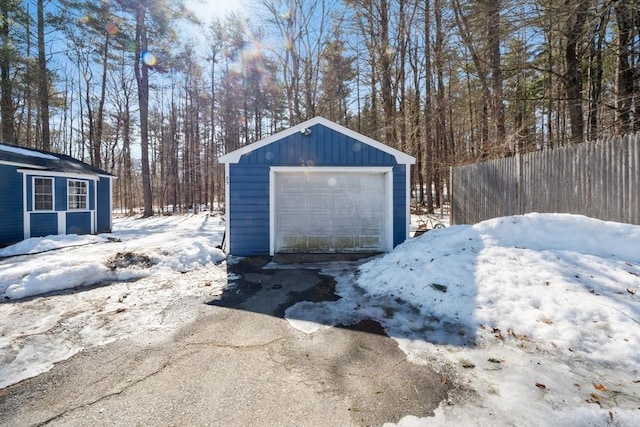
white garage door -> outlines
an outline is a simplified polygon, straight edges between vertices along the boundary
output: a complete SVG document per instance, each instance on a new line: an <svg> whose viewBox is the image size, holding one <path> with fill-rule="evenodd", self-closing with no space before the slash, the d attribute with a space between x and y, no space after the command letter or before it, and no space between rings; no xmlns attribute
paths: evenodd
<svg viewBox="0 0 640 427"><path fill-rule="evenodd" d="M279 172L274 175L275 181L274 212L275 220L274 241L276 253L313 253L374 252L385 251L387 244L387 210L386 177L385 173L341 172Z"/></svg>

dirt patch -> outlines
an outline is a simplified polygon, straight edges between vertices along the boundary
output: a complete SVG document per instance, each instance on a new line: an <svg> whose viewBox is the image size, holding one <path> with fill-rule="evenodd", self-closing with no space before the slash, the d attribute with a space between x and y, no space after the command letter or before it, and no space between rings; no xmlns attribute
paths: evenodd
<svg viewBox="0 0 640 427"><path fill-rule="evenodd" d="M109 269L113 270L117 270L115 269L134 267L149 268L154 265L154 264L148 256L144 254L139 254L132 252L118 252L114 257L108 260L106 264Z"/></svg>

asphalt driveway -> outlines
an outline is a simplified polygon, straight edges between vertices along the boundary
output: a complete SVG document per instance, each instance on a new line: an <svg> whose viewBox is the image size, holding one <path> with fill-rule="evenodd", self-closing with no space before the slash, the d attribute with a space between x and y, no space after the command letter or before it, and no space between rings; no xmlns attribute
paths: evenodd
<svg viewBox="0 0 640 427"><path fill-rule="evenodd" d="M87 349L58 364L50 371L0 391L0 424L9 426L38 425L165 425L264 426L375 426L398 421L405 415L427 416L446 398L454 385L448 376L429 367L411 364L377 322L365 319L354 325L341 325L306 334L291 327L283 316L285 309L299 301L327 301L339 298L334 294L335 280L312 265L279 267L266 258L248 258L229 266L230 285L219 299L201 305L197 319L165 341L121 340L104 346ZM343 271L356 268L356 262L340 262Z"/></svg>

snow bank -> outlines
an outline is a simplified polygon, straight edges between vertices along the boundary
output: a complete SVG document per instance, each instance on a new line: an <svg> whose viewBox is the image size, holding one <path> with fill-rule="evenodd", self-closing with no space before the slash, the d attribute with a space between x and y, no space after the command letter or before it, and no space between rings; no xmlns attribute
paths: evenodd
<svg viewBox="0 0 640 427"><path fill-rule="evenodd" d="M216 264L224 260L226 256L216 245L220 242L219 224L208 224L213 227L204 227L210 219L208 215L186 217L161 217L144 220L125 219L116 223L115 233L96 236L81 236L73 235L32 238L6 248L0 252L0 256L13 256L23 254L38 254L26 260L6 260L0 272L0 298L15 300L35 295L106 282L138 279L166 271L187 272L207 265ZM124 257L129 262L121 262Z"/></svg>
<svg viewBox="0 0 640 427"><path fill-rule="evenodd" d="M87 347L106 344L124 337L142 336L145 341L162 338L165 333L175 331L178 326L193 320L202 304L222 292L228 282L226 268L221 263L226 255L215 246L220 243L224 227L219 219L205 215L191 215L140 219L125 218L115 220L113 235L89 236L52 236L27 240L4 249L3 255L31 254L48 250L43 253L0 260L0 298L5 301L0 307L0 388L47 371L57 362L68 358ZM106 285L32 298L27 297L93 284Z"/></svg>
<svg viewBox="0 0 640 427"><path fill-rule="evenodd" d="M382 321L388 333L395 338L411 360L420 363L435 361L458 375L458 381L471 387L477 395L476 400L445 403L436 411L435 418L405 417L397 426L470 424L525 425L634 425L640 401L640 351L640 226L608 222L569 214L529 214L494 219L471 226L463 225L429 232L398 247L392 252L362 266L357 283L376 304L406 303L414 309L395 313Z"/></svg>

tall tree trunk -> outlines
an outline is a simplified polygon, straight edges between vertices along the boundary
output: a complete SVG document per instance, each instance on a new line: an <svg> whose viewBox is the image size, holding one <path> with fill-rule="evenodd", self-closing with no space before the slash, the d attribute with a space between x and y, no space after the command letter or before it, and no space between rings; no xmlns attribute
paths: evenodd
<svg viewBox="0 0 640 427"><path fill-rule="evenodd" d="M141 166L144 207L143 217L148 217L153 216L153 203L150 174L149 153L148 107L149 105L149 69L142 57L142 53L147 53L147 31L145 25L146 10L144 4L139 4L137 9L136 20L135 66L134 68L138 91L140 122L141 156Z"/></svg>
<svg viewBox="0 0 640 427"><path fill-rule="evenodd" d="M615 6L616 20L618 31L617 55L616 70L615 93L616 123L619 125L617 130L619 134L629 133L633 128L631 118L634 90L634 72L632 66L631 53L633 40L632 33L633 24L631 15L632 11L630 4L626 2L621 1Z"/></svg>
<svg viewBox="0 0 640 427"><path fill-rule="evenodd" d="M99 103L98 107L96 128L95 135L95 139L93 142L93 152L94 166L101 168L102 166L102 158L101 154L103 134L104 124L104 107L106 99L107 72L108 70L108 57L110 37L109 32L106 32L105 37L102 54L102 67L101 90Z"/></svg>
<svg viewBox="0 0 640 427"><path fill-rule="evenodd" d="M395 147L395 104L392 91L392 53L389 42L389 19L388 0L380 0L380 16L378 17L380 24L380 38L381 44L380 61L381 93L384 114L385 138L385 143Z"/></svg>
<svg viewBox="0 0 640 427"><path fill-rule="evenodd" d="M487 0L487 16L488 46L492 79L492 109L494 122L496 143L498 147L502 148L505 141L505 118L503 98L503 81L501 63L500 41L501 37L500 12L500 0Z"/></svg>
<svg viewBox="0 0 640 427"><path fill-rule="evenodd" d="M428 213L433 213L433 192L432 188L433 182L433 139L432 126L433 128L432 107L432 81L431 40L430 34L431 28L431 20L430 1L425 1L424 20L424 73L425 77L424 126L425 131L424 146L424 163L423 170L424 180L426 184L426 208Z"/></svg>
<svg viewBox="0 0 640 427"><path fill-rule="evenodd" d="M11 62L10 36L9 32L10 26L10 19L9 15L10 11L8 2L4 1L0 1L0 31L1 47L2 51L0 55L0 95L1 99L0 110L0 115L1 137L3 142L12 144L16 142L16 138L14 120L14 113L15 109L13 104L12 83L10 76Z"/></svg>
<svg viewBox="0 0 640 427"><path fill-rule="evenodd" d="M38 51L38 64L39 74L38 95L40 110L41 134L41 142L40 146L45 150L51 150L51 145L49 121L49 79L47 67L47 62L45 48L45 32L44 9L44 0L37 0L37 17Z"/></svg>
<svg viewBox="0 0 640 427"><path fill-rule="evenodd" d="M571 11L567 28L567 42L565 50L566 71L565 80L566 89L568 104L572 143L579 143L583 141L584 135L583 94L582 65L582 48L580 44L582 40L587 16L588 6L588 0L579 0L576 6L575 11ZM567 6L571 7L571 0L567 0Z"/></svg>

